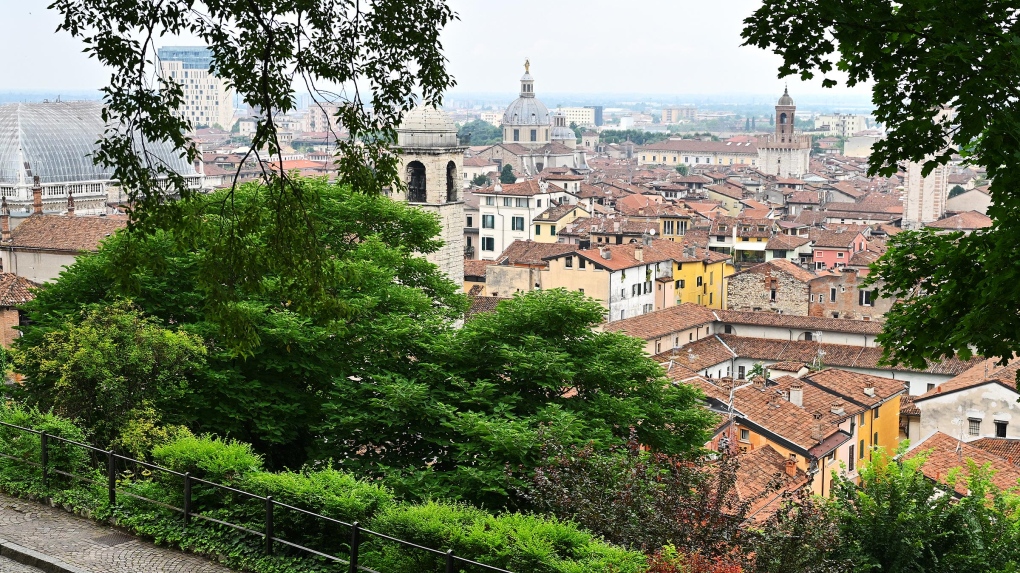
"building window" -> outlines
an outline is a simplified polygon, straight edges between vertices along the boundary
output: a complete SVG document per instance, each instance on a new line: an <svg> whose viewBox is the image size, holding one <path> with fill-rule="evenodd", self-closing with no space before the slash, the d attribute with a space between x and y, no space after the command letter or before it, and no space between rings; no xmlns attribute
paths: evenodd
<svg viewBox="0 0 1020 573"><path fill-rule="evenodd" d="M743 442L748 442L749 440L749 430L744 428L741 428L739 434L739 440Z"/></svg>
<svg viewBox="0 0 1020 573"><path fill-rule="evenodd" d="M485 197L485 205L488 206L494 206L495 204L495 197L490 196L486 196L488 197Z"/></svg>
<svg viewBox="0 0 1020 573"><path fill-rule="evenodd" d="M532 142L536 142L537 140L537 131L536 129L532 129L531 131L530 129L530 141Z"/></svg>
<svg viewBox="0 0 1020 573"><path fill-rule="evenodd" d="M542 201L541 199L537 199L536 202L536 206L537 208L541 208L542 206Z"/></svg>
<svg viewBox="0 0 1020 573"><path fill-rule="evenodd" d="M1007 430L1008 422L1004 421L994 421L995 429L995 437L1000 438L1005 438L1007 435Z"/></svg>
<svg viewBox="0 0 1020 573"><path fill-rule="evenodd" d="M930 391L934 389L936 385L933 383L927 383L926 390L926 391Z"/></svg>
<svg viewBox="0 0 1020 573"><path fill-rule="evenodd" d="M643 306L643 313L646 314L652 312L653 308L653 304L646 304L644 305Z"/></svg>
<svg viewBox="0 0 1020 573"><path fill-rule="evenodd" d="M696 280L696 286L698 287L703 286L703 277L699 276Z"/></svg>
<svg viewBox="0 0 1020 573"><path fill-rule="evenodd" d="M565 267L568 268L573 268L573 258L572 256L568 256L566 257L565 258Z"/></svg>
<svg viewBox="0 0 1020 573"><path fill-rule="evenodd" d="M482 245L482 251L494 251L494 237L481 237Z"/></svg>
<svg viewBox="0 0 1020 573"><path fill-rule="evenodd" d="M550 234L551 236L555 236L556 234L556 226L554 225L550 225Z"/></svg>
<svg viewBox="0 0 1020 573"><path fill-rule="evenodd" d="M848 462L848 470L852 472L855 467L855 460L856 462L854 455L855 447L852 443L849 447Z"/></svg>
<svg viewBox="0 0 1020 573"><path fill-rule="evenodd" d="M776 289L771 289L770 292L770 301L772 302L776 302L776 296L777 292Z"/></svg>
<svg viewBox="0 0 1020 573"><path fill-rule="evenodd" d="M745 378L745 370L746 370L745 366L739 366L738 369L738 379L742 379L741 380Z"/></svg>
<svg viewBox="0 0 1020 573"><path fill-rule="evenodd" d="M620 291L620 297L621 299L625 299L626 297L626 290L625 288L621 288Z"/></svg>
<svg viewBox="0 0 1020 573"><path fill-rule="evenodd" d="M968 434L971 436L980 436L980 419L968 419Z"/></svg>
<svg viewBox="0 0 1020 573"><path fill-rule="evenodd" d="M686 280L682 279L681 280L677 280L675 283L675 288L677 289L681 289L685 288L685 281Z"/></svg>
<svg viewBox="0 0 1020 573"><path fill-rule="evenodd" d="M812 332L805 332L804 335L804 340L807 341L811 341L813 340L813 336Z"/></svg>
<svg viewBox="0 0 1020 573"><path fill-rule="evenodd" d="M644 284L644 294L648 294L652 292L652 281L646 281Z"/></svg>
<svg viewBox="0 0 1020 573"><path fill-rule="evenodd" d="M874 293L870 290L859 290L859 305L868 307L873 306L873 299Z"/></svg>
<svg viewBox="0 0 1020 573"><path fill-rule="evenodd" d="M503 197L503 206L506 207L511 207L512 205L512 198L507 197Z"/></svg>
<svg viewBox="0 0 1020 573"><path fill-rule="evenodd" d="M469 227L473 227L475 226L475 222L471 215L468 215L467 222L468 223L467 226Z"/></svg>
<svg viewBox="0 0 1020 573"><path fill-rule="evenodd" d="M584 258L580 257L578 259L579 265L579 269L585 269L586 267L586 261Z"/></svg>
<svg viewBox="0 0 1020 573"><path fill-rule="evenodd" d="M632 296L637 296L641 294L641 285L639 284L635 284L633 285L632 286Z"/></svg>
<svg viewBox="0 0 1020 573"><path fill-rule="evenodd" d="M837 252L837 258L844 258L844 253L842 252Z"/></svg>
<svg viewBox="0 0 1020 573"><path fill-rule="evenodd" d="M513 141L517 142L518 141L520 140L520 136L519 129L514 129L513 132Z"/></svg>
<svg viewBox="0 0 1020 573"><path fill-rule="evenodd" d="M535 234L536 236L540 236L541 234L541 225L535 225Z"/></svg>
<svg viewBox="0 0 1020 573"><path fill-rule="evenodd" d="M880 412L880 407L877 407L872 410L873 414L873 420L879 418Z"/></svg>
<svg viewBox="0 0 1020 573"><path fill-rule="evenodd" d="M620 313L620 318L621 320L625 319L625 310L621 310Z"/></svg>
<svg viewBox="0 0 1020 573"><path fill-rule="evenodd" d="M836 302L837 293L837 289L835 287L831 287L833 288L830 288L830 302Z"/></svg>
<svg viewBox="0 0 1020 573"><path fill-rule="evenodd" d="M482 228L489 229L494 229L494 215L482 215Z"/></svg>
<svg viewBox="0 0 1020 573"><path fill-rule="evenodd" d="M511 217L512 229L514 231L521 231L525 230L524 221L524 217Z"/></svg>
<svg viewBox="0 0 1020 573"><path fill-rule="evenodd" d="M517 198L515 201L515 206L521 208L519 207L524 207L524 208L528 207L529 200L526 198Z"/></svg>

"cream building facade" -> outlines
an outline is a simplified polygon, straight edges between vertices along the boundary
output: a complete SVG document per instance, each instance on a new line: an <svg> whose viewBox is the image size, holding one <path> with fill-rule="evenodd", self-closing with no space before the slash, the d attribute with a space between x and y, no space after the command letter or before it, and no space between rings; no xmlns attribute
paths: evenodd
<svg viewBox="0 0 1020 573"><path fill-rule="evenodd" d="M560 107L556 110L563 113L566 118L567 124L574 123L579 126L595 126L595 109L583 107Z"/></svg>
<svg viewBox="0 0 1020 573"><path fill-rule="evenodd" d="M225 81L211 74L209 70L212 60L212 52L205 46L167 46L157 50L161 76L172 80L181 85L184 92L184 107L180 112L195 127L220 125L223 129L230 130L233 124L233 108L234 92Z"/></svg>

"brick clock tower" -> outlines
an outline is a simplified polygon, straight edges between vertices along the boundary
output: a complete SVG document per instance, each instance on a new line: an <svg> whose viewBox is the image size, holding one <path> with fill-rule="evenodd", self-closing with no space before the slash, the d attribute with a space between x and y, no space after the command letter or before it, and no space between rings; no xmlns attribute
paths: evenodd
<svg viewBox="0 0 1020 573"><path fill-rule="evenodd" d="M395 199L404 198L409 204L437 215L442 228L440 237L444 244L437 252L427 255L427 259L438 266L455 284L462 285L464 278L464 247L463 230L465 223L463 196L463 156L465 148L459 145L456 127L443 112L429 106L419 106L407 114L398 130L397 151L407 187L406 191L393 193Z"/></svg>
<svg viewBox="0 0 1020 573"><path fill-rule="evenodd" d="M760 162L763 172L781 177L801 177L809 171L811 140L810 136L803 136L795 133L794 124L796 108L794 101L788 94L788 90L784 90L783 96L779 99L775 108L775 133L758 138L758 146Z"/></svg>

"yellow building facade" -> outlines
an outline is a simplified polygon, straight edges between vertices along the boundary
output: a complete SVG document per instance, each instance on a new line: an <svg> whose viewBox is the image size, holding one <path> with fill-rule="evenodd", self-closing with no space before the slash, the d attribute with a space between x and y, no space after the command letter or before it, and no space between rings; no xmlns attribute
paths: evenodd
<svg viewBox="0 0 1020 573"><path fill-rule="evenodd" d="M532 228L532 241L544 243L558 243L558 234L565 227L577 219L590 217L588 211L576 205L563 205L548 209L534 218Z"/></svg>
<svg viewBox="0 0 1020 573"><path fill-rule="evenodd" d="M683 262L674 261L674 288L677 304L692 303L711 308L726 309L726 297L725 278L733 274L735 270L729 256L703 249L697 249L694 256L681 258Z"/></svg>

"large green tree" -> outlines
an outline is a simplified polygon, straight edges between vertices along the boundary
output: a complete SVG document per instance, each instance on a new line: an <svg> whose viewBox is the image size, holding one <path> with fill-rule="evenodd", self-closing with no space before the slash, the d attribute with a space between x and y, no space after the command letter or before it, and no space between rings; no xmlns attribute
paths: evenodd
<svg viewBox="0 0 1020 573"><path fill-rule="evenodd" d="M53 0L49 8L60 13L59 29L82 41L83 50L110 71L109 84L103 88L104 118L109 123L93 159L110 168L129 198L133 225L147 231L173 229L173 237L184 239L201 231L202 221L189 216L197 188L153 156L146 142L168 142L191 162L199 158L188 121L183 118L185 80L160 74L157 48L165 37L190 36L210 48L210 71L233 87L242 104L256 110L258 121L246 157L262 167L265 200L279 213L294 213L295 225L275 225L263 245L246 242L242 230L260 217L260 212L241 210L234 202L215 216L235 219L218 235L206 235L206 241L216 240L220 260L197 279L208 287L207 303L227 317L230 301L251 291L268 274L278 276L286 299L307 313L337 311L325 290L309 287L329 281L333 266L331 248L304 223L316 202L287 173L281 173L280 117L296 108L298 89L311 95L314 106L336 106L338 122L351 137L336 137L338 177L362 193L378 193L389 187L402 187L397 156L389 151L404 113L416 104L439 105L444 91L455 83L446 70L440 34L445 25L456 17L443 0L423 0L410 3L400 0L327 1L287 0L182 0L97 2L93 0ZM223 341L241 351L252 350L251 339ZM145 261L124 259L125 274ZM255 251L267 245L273 256Z"/></svg>
<svg viewBox="0 0 1020 573"><path fill-rule="evenodd" d="M888 254L879 261L872 276L883 284L882 295L898 299L886 317L885 333L878 338L892 359L919 367L928 360L956 354L966 357L973 351L1005 360L1020 350L1020 268L1013 253L1020 238L1020 169L1020 60L1017 56L1020 34L1016 3L1010 0L954 0L946 3L927 0L818 0L767 0L745 23L745 43L777 52L783 59L780 76L795 74L805 79L821 75L825 86L837 85L830 72L845 72L848 85L872 82L876 120L887 127L887 136L873 147L870 163L872 173L890 175L907 161L924 162L926 172L958 153L975 165L985 168L990 179L992 228L965 236L960 233L903 232L890 240Z"/></svg>
<svg viewBox="0 0 1020 573"><path fill-rule="evenodd" d="M298 180L312 209L305 215L276 212L262 185L249 185L228 196L224 191L189 203L190 215L203 222L190 237L177 237L171 231L120 233L107 240L96 254L81 257L53 283L46 286L26 308L31 321L16 344L27 356L40 356L19 366L31 382L24 387L30 401L44 405L56 383L46 372L44 354L54 360L61 356L50 351L48 340L56 336L66 337L80 328L83 305L114 304L122 297L130 297L141 312L160 321L164 327L199 336L207 345L206 367L197 372L188 392L176 400L160 402L166 419L186 424L194 430L234 437L256 444L274 466L300 466L321 439L314 431L335 378L342 378L367 367L409 372L414 356L424 354L423 346L463 312L464 299L456 286L418 254L437 249L438 222L433 216L382 196L366 195L320 180ZM253 248L247 251L262 257L273 257L272 238L277 225L305 224L318 240L330 247L331 259L320 283L294 286L286 275L264 274L256 284L242 283L226 294L210 292L213 287L201 278L221 261L220 233L234 232ZM321 288L323 304L308 308L294 305L289 296L295 289ZM235 219L221 210L233 208L260 215L242 229L229 230ZM250 351L239 356L229 341L240 338L249 340ZM133 261L130 274L123 271L125 259ZM221 304L209 305L211 298L220 296Z"/></svg>
<svg viewBox="0 0 1020 573"><path fill-rule="evenodd" d="M635 431L636 439L653 450L674 454L690 454L700 449L713 416L697 404L699 393L687 385L670 384L659 365L644 355L640 340L615 333L592 332L604 319L604 307L580 294L559 289L527 293L501 303L495 312L480 314L459 329L451 329L433 340L410 373L374 374L368 369L337 381L327 407L333 411L321 433L337 437L339 442L321 444L325 457L357 451L346 463L385 476L403 493L468 499L491 506L505 503L509 487L520 482L507 476L507 469L528 471L540 461L546 441L566 445L592 444L603 450Z"/></svg>
<svg viewBox="0 0 1020 573"><path fill-rule="evenodd" d="M476 119L465 123L458 128L458 139L462 145L473 145L475 146L496 144L502 142L502 131L500 128L480 119Z"/></svg>

